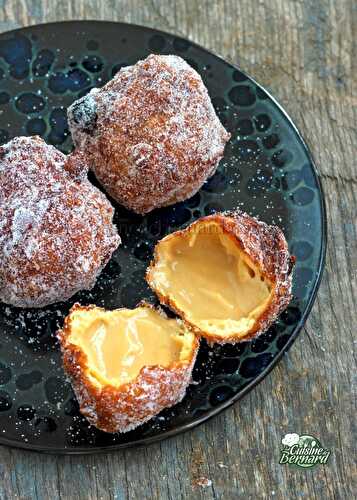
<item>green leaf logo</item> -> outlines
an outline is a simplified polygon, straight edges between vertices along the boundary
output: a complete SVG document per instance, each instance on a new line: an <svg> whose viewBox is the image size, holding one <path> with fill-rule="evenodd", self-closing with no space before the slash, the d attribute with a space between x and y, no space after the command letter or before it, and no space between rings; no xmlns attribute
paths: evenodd
<svg viewBox="0 0 357 500"><path fill-rule="evenodd" d="M310 435L300 435L296 433L289 433L284 436L281 441L282 445L279 463L281 464L285 464L303 468L310 468L319 465L324 465L328 462L331 452L330 450L324 448L318 439Z"/></svg>

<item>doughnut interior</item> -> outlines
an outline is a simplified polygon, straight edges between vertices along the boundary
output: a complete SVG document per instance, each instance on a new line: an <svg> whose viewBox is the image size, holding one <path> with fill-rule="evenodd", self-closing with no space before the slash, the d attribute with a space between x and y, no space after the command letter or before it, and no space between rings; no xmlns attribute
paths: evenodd
<svg viewBox="0 0 357 500"><path fill-rule="evenodd" d="M223 231L219 224L212 221L193 226L194 230L178 232L160 241L157 246L155 262L149 272L149 282L161 297L165 297L167 302L189 322L203 332L223 337L233 332L242 336L251 329L257 319L267 307L273 293L273 285L260 271L243 250L235 237Z"/></svg>
<svg viewBox="0 0 357 500"><path fill-rule="evenodd" d="M66 341L77 346L87 356L88 376L99 385L106 385L119 386L135 379L143 366L156 366L169 367L176 363L184 360L192 354L194 336L183 327L182 322L173 319L169 319L157 310L146 306L142 306L135 309L119 309L112 311L106 311L100 308L87 309L83 308L74 311L71 316L71 332Z"/></svg>

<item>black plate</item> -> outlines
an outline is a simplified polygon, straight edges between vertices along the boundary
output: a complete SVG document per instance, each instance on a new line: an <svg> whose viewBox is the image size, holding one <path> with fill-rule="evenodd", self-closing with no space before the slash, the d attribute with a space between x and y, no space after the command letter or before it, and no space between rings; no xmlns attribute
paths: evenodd
<svg viewBox="0 0 357 500"><path fill-rule="evenodd" d="M293 123L269 93L243 72L202 48L184 39L143 27L109 22L69 22L36 26L0 35L0 142L5 142L17 135L39 135L66 153L73 148L66 121L66 107L93 87L103 85L121 66L131 64L153 52L181 55L202 75L220 119L233 135L217 172L193 198L171 207L155 211L145 217L136 216L117 205L115 217L123 242L91 292L80 292L70 301L39 310L23 310L0 304L0 443L55 453L88 453L148 443L168 437L197 425L236 401L262 380L292 343L301 329L312 306L323 268L326 242L326 222L323 196L311 155ZM155 300L144 280L144 272L157 239L188 224L202 215L239 207L267 222L277 224L284 230L291 250L297 257L293 301L273 327L255 342L209 348L203 341L194 371L195 384L191 385L183 402L161 414L136 430L126 434L107 434L92 428L80 414L71 387L63 374L58 347L54 334L73 302L94 303L111 308L124 306L133 307L143 298Z"/></svg>

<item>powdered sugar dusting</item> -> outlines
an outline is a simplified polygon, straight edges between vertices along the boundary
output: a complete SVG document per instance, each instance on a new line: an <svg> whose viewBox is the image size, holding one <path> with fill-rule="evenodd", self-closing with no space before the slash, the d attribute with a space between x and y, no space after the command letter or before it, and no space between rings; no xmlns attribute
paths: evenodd
<svg viewBox="0 0 357 500"><path fill-rule="evenodd" d="M199 74L181 58L173 55L164 56L150 55L147 59L122 69L102 89L93 91L89 95L74 103L68 110L69 124L76 147L90 157L91 165L98 178L111 195L128 208L141 213L185 199L199 189L208 176L213 174L223 153L224 147L230 135L223 127L215 113L207 91Z"/></svg>
<svg viewBox="0 0 357 500"><path fill-rule="evenodd" d="M37 137L18 137L0 148L0 212L1 216L0 237L0 299L7 303L24 307L39 307L58 301L67 299L78 290L92 287L98 274L104 266L119 243L119 238L111 222L113 210L105 196L92 186L86 178L79 178L71 171L65 170L68 161L63 154Z"/></svg>

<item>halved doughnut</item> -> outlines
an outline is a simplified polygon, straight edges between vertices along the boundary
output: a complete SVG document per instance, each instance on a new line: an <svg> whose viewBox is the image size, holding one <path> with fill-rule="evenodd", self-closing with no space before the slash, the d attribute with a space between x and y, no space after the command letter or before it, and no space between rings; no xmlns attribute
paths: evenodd
<svg viewBox="0 0 357 500"><path fill-rule="evenodd" d="M182 400L191 379L192 370L198 348L198 341L194 334L187 329L182 321L168 318L162 311L142 302L136 309L119 309L110 311L94 306L82 306L75 304L66 318L63 329L58 332L63 358L64 368L70 378L79 403L81 412L91 424L107 432L127 432L144 423L165 408L172 406Z"/></svg>
<svg viewBox="0 0 357 500"><path fill-rule="evenodd" d="M182 317L192 330L212 342L233 343L254 338L267 329L288 304L291 298L292 270L295 259L290 256L285 238L281 230L275 226L270 226L242 212L226 212L200 218L186 229L172 233L157 243L154 254L154 259L148 269L146 277L149 285L157 294L161 303L165 304Z"/></svg>

